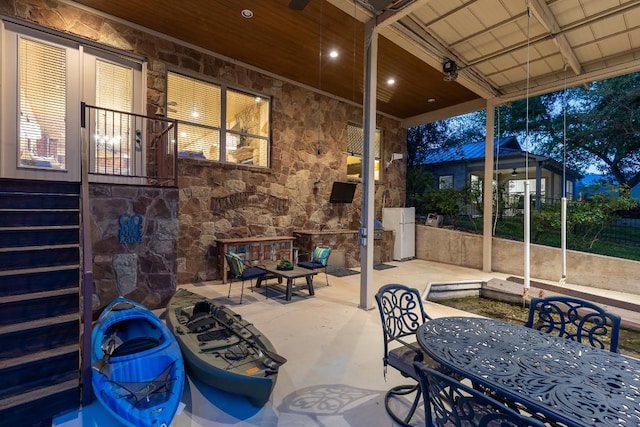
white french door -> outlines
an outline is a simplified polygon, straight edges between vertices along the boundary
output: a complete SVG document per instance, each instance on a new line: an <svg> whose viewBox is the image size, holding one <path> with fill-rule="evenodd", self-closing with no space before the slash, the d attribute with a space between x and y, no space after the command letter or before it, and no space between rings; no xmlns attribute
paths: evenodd
<svg viewBox="0 0 640 427"><path fill-rule="evenodd" d="M143 112L144 89L142 79L144 64L115 54L83 46L77 42L12 23L0 22L2 77L0 128L0 177L73 181L80 181L82 147L80 122L81 102L106 109L139 114ZM87 143L92 144L89 170L112 175L140 175L143 167L144 128L135 125L128 114L104 114L93 118L94 130L102 133L87 136ZM114 178L106 176L112 183Z"/></svg>
<svg viewBox="0 0 640 427"><path fill-rule="evenodd" d="M142 64L102 52L96 53L86 49L82 56L84 76L83 101L87 104L98 108L87 111L87 120L91 122L88 126L90 133L85 135L85 142L90 145L89 156L89 170L94 174L89 178L93 181L108 182L120 182L133 183L131 177L144 175L146 136L145 121L137 117L123 113L141 113L143 109L144 89L142 83Z"/></svg>
<svg viewBox="0 0 640 427"><path fill-rule="evenodd" d="M0 158L0 176L14 178L78 181L80 177L79 139L72 137L79 127L79 107L73 108L73 101L79 99L78 74L79 50L70 43L55 42L48 38L40 38L38 32L4 23L2 30L2 102ZM72 78L75 74L75 85Z"/></svg>

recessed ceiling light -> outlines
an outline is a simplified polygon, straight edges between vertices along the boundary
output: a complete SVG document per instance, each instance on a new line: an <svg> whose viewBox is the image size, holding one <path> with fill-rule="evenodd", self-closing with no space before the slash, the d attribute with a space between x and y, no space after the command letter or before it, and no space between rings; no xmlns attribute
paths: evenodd
<svg viewBox="0 0 640 427"><path fill-rule="evenodd" d="M335 50L331 50L333 51L330 51L329 55L331 58L335 58L338 57L338 52Z"/></svg>
<svg viewBox="0 0 640 427"><path fill-rule="evenodd" d="M251 19L254 15L252 11L248 9L243 9L241 13L242 16L247 19Z"/></svg>
<svg viewBox="0 0 640 427"><path fill-rule="evenodd" d="M391 85L395 84L395 79L391 78L390 77L387 81L388 86L389 85Z"/></svg>
<svg viewBox="0 0 640 427"><path fill-rule="evenodd" d="M429 98L427 101L430 103L432 103L436 101L436 99L434 98Z"/></svg>

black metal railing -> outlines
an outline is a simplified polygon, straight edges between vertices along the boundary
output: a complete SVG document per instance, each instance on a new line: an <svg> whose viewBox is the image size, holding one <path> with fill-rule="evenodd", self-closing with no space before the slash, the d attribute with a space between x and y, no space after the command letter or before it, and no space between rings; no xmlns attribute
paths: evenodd
<svg viewBox="0 0 640 427"><path fill-rule="evenodd" d="M89 175L107 177L130 178L132 183L150 185L177 186L177 140L178 136L177 121L160 117L154 117L97 107L81 103L81 119L83 151ZM121 179L116 182L127 182Z"/></svg>
<svg viewBox="0 0 640 427"><path fill-rule="evenodd" d="M579 251L600 253L606 255L632 259L640 259L637 248L640 247L640 208L636 207L628 210L616 211L614 215L599 220L596 214L591 215L582 222L568 226L568 248ZM559 198L541 197L539 201L531 197L531 242L535 243L559 247L560 243L561 211ZM498 208L494 207L492 225L495 236L523 241L524 225L524 198L517 194L504 197ZM466 203L460 200L455 213L445 213L438 225L441 226L476 233L483 233L483 212L481 203ZM427 217L431 212L419 211L417 221L428 226ZM571 203L568 208L571 215L572 208ZM598 241L600 247L594 247Z"/></svg>

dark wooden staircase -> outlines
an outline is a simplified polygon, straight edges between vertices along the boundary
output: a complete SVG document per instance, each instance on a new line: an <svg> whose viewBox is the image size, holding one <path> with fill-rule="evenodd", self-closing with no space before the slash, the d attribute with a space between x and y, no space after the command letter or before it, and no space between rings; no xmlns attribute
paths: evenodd
<svg viewBox="0 0 640 427"><path fill-rule="evenodd" d="M80 406L80 183L1 179L0 184L0 426L48 426L54 416Z"/></svg>

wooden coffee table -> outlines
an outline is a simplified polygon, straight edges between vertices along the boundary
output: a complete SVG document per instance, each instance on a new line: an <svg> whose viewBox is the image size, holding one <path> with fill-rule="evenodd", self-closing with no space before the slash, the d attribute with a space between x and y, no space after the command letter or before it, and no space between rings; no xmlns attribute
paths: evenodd
<svg viewBox="0 0 640 427"><path fill-rule="evenodd" d="M261 287L262 281L274 278L278 278L280 284L284 278L286 281L286 300L290 302L292 295L293 280L297 278L305 278L309 295L313 295L315 294L313 286L313 278L317 273L316 271L294 266L293 270L277 270L277 262L265 262L267 263L255 266L268 272L269 273L257 279L256 287Z"/></svg>

